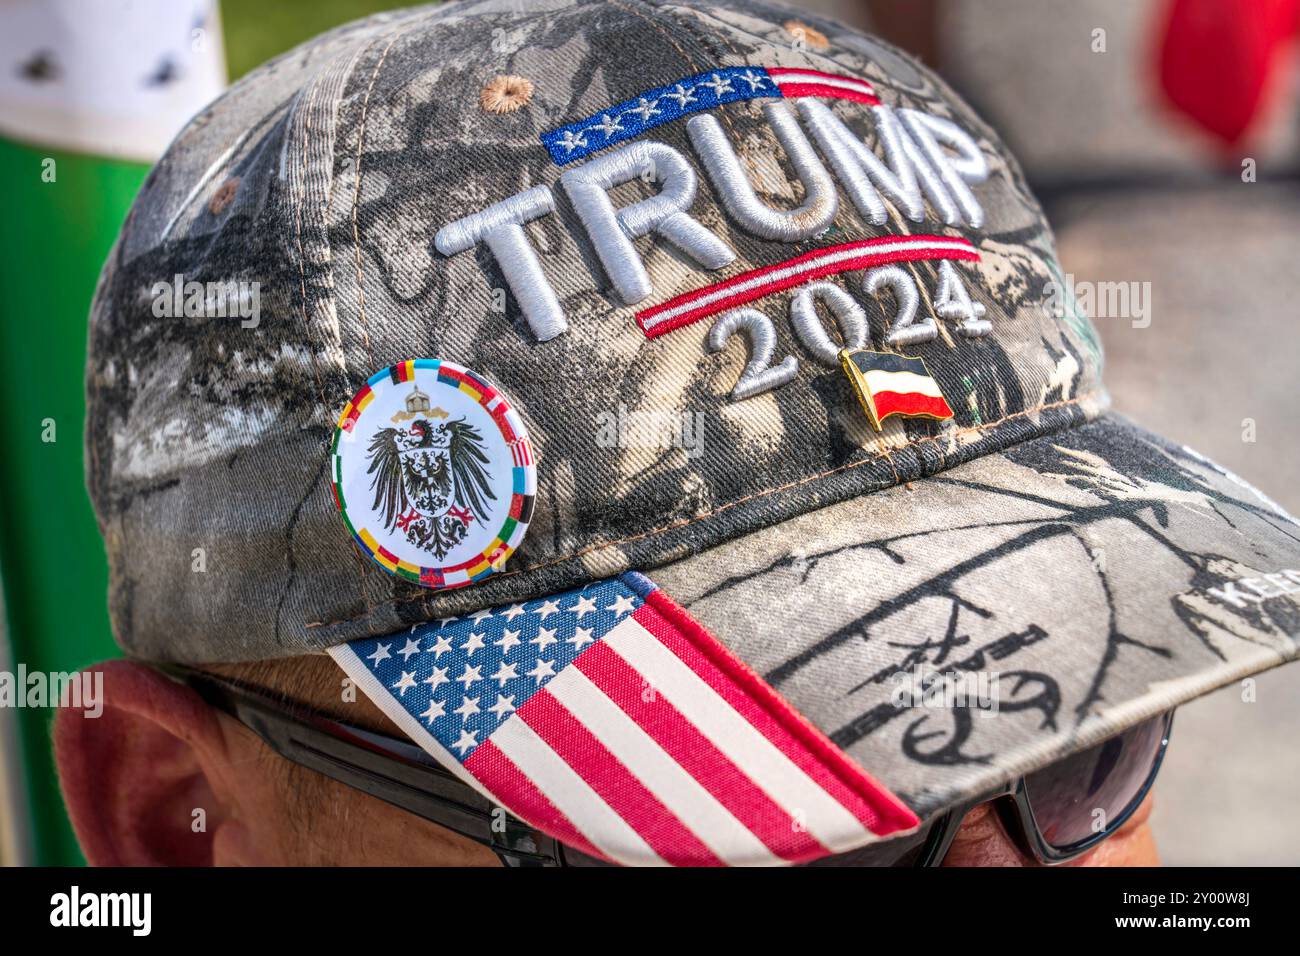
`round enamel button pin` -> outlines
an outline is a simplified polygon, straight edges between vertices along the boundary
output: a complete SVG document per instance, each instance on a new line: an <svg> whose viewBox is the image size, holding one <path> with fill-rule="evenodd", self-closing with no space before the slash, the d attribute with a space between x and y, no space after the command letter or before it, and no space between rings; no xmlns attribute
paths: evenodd
<svg viewBox="0 0 1300 956"><path fill-rule="evenodd" d="M376 562L395 575L430 588L448 588L466 585L500 570L524 536L532 514L536 482L534 457L523 421L501 392L480 376L459 365L429 358L398 363L374 375L344 408L336 427L332 451L332 480L339 511L356 541Z"/></svg>

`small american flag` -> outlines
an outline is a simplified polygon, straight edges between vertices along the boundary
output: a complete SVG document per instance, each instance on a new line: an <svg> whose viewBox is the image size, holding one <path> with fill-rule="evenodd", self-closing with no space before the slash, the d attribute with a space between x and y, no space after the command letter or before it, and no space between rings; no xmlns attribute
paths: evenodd
<svg viewBox="0 0 1300 956"><path fill-rule="evenodd" d="M623 864L725 865L799 862L853 849L884 835L915 827L918 820L907 807L865 773L720 642L640 574L627 574L558 595L414 627L409 634L354 641L330 652L385 713L450 770L520 818L589 855Z"/></svg>

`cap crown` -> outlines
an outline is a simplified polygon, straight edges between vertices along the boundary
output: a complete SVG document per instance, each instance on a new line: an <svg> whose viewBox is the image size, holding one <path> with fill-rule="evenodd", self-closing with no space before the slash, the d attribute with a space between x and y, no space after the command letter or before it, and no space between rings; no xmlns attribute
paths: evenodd
<svg viewBox="0 0 1300 956"><path fill-rule="evenodd" d="M995 135L931 73L878 40L768 4L556 3L464 2L376 17L339 29L264 65L195 117L148 178L105 269L92 311L87 473L112 565L110 601L119 642L141 656L216 660L292 654L435 617L544 593L631 568L646 569L833 502L913 479L1095 414L1104 404L1097 337L1085 317L1043 308L1048 285L1059 278L1050 231L1017 166ZM380 368L425 356L474 368L512 398L537 452L537 503L530 532L504 571L458 592L431 592L388 576L356 550L334 507L327 464L334 425L345 402ZM826 311L836 293L823 290L816 312L826 342L791 319L796 293L778 268L835 285L865 312L864 347L921 358L955 415L950 422L893 417L875 432L842 368L824 360L854 328ZM922 175L920 221L883 188L873 222L871 178L843 173L833 158L840 126L887 165L892 129ZM919 306L912 326L897 326L898 276L864 292L865 254L915 235L942 246L937 259L898 254ZM531 191L523 252L476 238L464 219ZM771 338L771 367L793 356L799 367L782 385L735 399L752 335ZM925 118L949 121L977 145L987 176L947 140ZM749 68L780 97L695 91L713 77L743 91ZM726 343L714 324L735 304L758 312ZM754 299L722 286L701 308L699 295L753 272ZM932 340L886 339L937 314ZM984 313L963 318L947 270ZM628 214L602 234L600 195ZM856 268L806 265L840 249ZM924 159L924 129L936 130L943 155ZM236 317L211 316L215 282ZM684 83L695 103L663 99ZM207 316L185 316L188 302L207 302ZM969 336L965 323L983 321L988 334ZM882 121L864 87L888 108Z"/></svg>

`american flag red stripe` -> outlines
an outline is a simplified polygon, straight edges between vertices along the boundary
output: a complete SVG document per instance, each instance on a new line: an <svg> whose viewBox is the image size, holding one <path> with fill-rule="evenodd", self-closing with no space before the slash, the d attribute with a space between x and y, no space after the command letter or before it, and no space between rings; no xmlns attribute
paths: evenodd
<svg viewBox="0 0 1300 956"><path fill-rule="evenodd" d="M623 764L610 752L598 738L547 690L542 690L528 701L516 717L526 721L544 742L581 775L599 796L639 833L662 859L676 865L721 865L722 861Z"/></svg>
<svg viewBox="0 0 1300 956"><path fill-rule="evenodd" d="M690 615L638 574L627 574L568 593L428 626L425 645L404 647L404 658L395 661L388 641L367 639L330 651L369 696L429 752L514 814L585 853L624 864L731 865L801 862L845 851L918 824L910 810L850 759ZM432 682L438 694L419 689Z"/></svg>
<svg viewBox="0 0 1300 956"><path fill-rule="evenodd" d="M480 779L492 779L495 783L494 792L521 817L529 820L542 829L571 846L590 856L600 859L601 853L586 840L583 836L526 775L489 740L476 750L466 765L474 764L472 771Z"/></svg>
<svg viewBox="0 0 1300 956"><path fill-rule="evenodd" d="M777 803L724 754L669 702L655 696L648 700L641 692L644 680L624 660L602 643L592 648L574 663L607 696L636 721L667 754L703 784L712 796L759 839L772 853L789 862L801 862L826 855L829 851L801 828L791 827L786 814Z"/></svg>
<svg viewBox="0 0 1300 956"><path fill-rule="evenodd" d="M875 782L865 781L862 773L842 752L793 709L761 679L666 596L656 590L634 617L710 686L721 697L807 775L869 828L887 824L870 804L876 794ZM854 789L866 782L865 793ZM676 620L670 622L665 615L672 615Z"/></svg>

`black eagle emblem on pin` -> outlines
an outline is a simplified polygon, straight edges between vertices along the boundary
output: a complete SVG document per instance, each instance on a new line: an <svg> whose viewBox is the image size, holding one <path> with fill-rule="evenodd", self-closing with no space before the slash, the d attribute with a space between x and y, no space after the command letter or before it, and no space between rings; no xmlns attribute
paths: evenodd
<svg viewBox="0 0 1300 956"><path fill-rule="evenodd" d="M442 409L430 409L427 397L417 387L407 399L407 411L393 418L411 420L407 427L380 428L371 440L367 453L370 487L374 494L373 510L381 517L387 530L402 533L409 543L442 559L467 536L471 523L483 520L496 496L491 487L491 463L480 431L462 419L435 424L431 418L448 416Z"/></svg>

